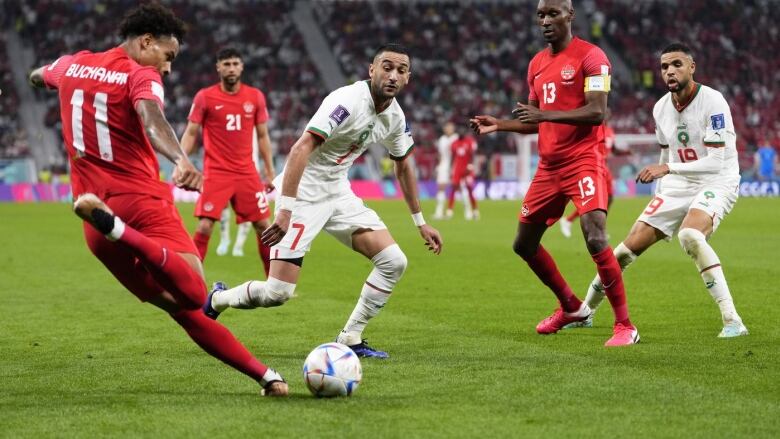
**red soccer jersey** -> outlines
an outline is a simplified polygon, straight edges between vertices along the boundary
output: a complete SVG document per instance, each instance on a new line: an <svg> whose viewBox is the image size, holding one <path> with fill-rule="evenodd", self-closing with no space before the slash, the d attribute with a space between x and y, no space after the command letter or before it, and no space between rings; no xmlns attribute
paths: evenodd
<svg viewBox="0 0 780 439"><path fill-rule="evenodd" d="M472 164L477 145L476 140L470 136L460 137L451 143L451 153L453 170L452 172L454 176L465 175L468 166Z"/></svg>
<svg viewBox="0 0 780 439"><path fill-rule="evenodd" d="M266 123L269 117L264 94L258 89L241 83L238 93L230 94L221 89L220 83L200 90L196 95L188 119L192 122L202 125L205 151L204 164L204 176L258 175L253 160L253 143L256 124Z"/></svg>
<svg viewBox="0 0 780 439"><path fill-rule="evenodd" d="M124 193L141 193L163 198L172 198L169 186L159 180L159 165L154 151L145 134L144 129L134 107L139 100L153 100L163 107L164 95L161 77L154 67L143 67L130 58L123 48L117 47L105 52L93 53L85 50L72 55L65 55L43 69L43 78L47 86L58 90L64 142L71 162L73 197L90 191L101 197Z"/></svg>
<svg viewBox="0 0 780 439"><path fill-rule="evenodd" d="M549 47L538 53L531 61L528 68L529 101L538 101L540 109L548 111L570 111L585 105L586 78L601 78L592 90L608 91L611 66L604 52L597 46L575 37L561 53L553 54ZM598 148L604 137L603 126L575 125L542 121L539 125L538 139L541 168L556 169L578 161L591 159L601 164L602 158Z"/></svg>

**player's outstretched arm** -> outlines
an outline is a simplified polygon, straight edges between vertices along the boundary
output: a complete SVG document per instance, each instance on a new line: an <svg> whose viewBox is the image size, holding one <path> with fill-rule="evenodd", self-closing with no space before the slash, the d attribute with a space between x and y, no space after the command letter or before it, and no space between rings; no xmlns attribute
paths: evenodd
<svg viewBox="0 0 780 439"><path fill-rule="evenodd" d="M434 228L424 222L421 211L416 180L413 167L409 163L408 155L402 159L395 161L395 173L406 202L412 214L414 220L427 247L437 255L441 253L443 244L443 240L439 232Z"/></svg>
<svg viewBox="0 0 780 439"><path fill-rule="evenodd" d="M533 134L538 132L538 125L521 122L515 119L512 120L500 119L487 115L479 115L472 117L469 121L470 127L476 134L481 135L499 131L514 132L524 134Z"/></svg>
<svg viewBox="0 0 780 439"><path fill-rule="evenodd" d="M279 208L273 224L262 233L261 237L262 243L270 247L279 243L287 232L299 185L310 154L322 143L323 139L307 131L296 141L291 149L285 167L281 191L278 195L277 201Z"/></svg>
<svg viewBox="0 0 780 439"><path fill-rule="evenodd" d="M30 73L29 77L29 81L31 85L37 88L45 88L45 85L43 77L43 71L44 67L40 67L35 69Z"/></svg>
<svg viewBox="0 0 780 439"><path fill-rule="evenodd" d="M143 99L136 102L135 109L139 115L147 136L151 144L156 151L163 155L176 165L173 175L173 180L176 185L187 190L201 190L203 177L190 161L182 149L174 132L157 102L153 100Z"/></svg>
<svg viewBox="0 0 780 439"><path fill-rule="evenodd" d="M543 122L549 122L562 123L576 125L599 125L603 123L607 108L607 99L608 93L599 91L591 91L585 93L586 105L573 110L563 111L544 111L540 109L537 101L532 101L527 104L518 103L513 113L521 123L536 124Z"/></svg>
<svg viewBox="0 0 780 439"><path fill-rule="evenodd" d="M272 182L275 177L275 174L271 150L270 137L266 123L261 123L256 125L256 129L258 144L258 151L264 163L264 169L266 180L265 185L268 192L272 191L274 188Z"/></svg>
<svg viewBox="0 0 780 439"><path fill-rule="evenodd" d="M198 150L197 139L201 129L201 125L192 121L188 121L187 126L182 136L181 141L181 147L184 153L188 156L192 154Z"/></svg>

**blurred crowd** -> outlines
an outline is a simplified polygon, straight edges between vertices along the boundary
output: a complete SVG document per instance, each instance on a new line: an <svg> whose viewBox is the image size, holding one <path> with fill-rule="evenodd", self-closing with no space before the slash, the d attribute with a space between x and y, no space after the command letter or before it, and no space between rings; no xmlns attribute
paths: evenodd
<svg viewBox="0 0 780 439"><path fill-rule="evenodd" d="M452 121L464 129L471 114L508 116L517 101L527 101L526 67L530 59L544 44L534 19L535 0L501 1L311 0L315 18L349 82L367 77L368 65L378 44L395 41L411 48L413 78L400 100L415 133L418 165L431 171L436 161L435 142L445 121ZM774 48L780 41L777 23L780 14L770 0L688 0L679 3L666 0L582 0L574 3L584 28L575 28L575 34L596 43L608 43L621 57L631 73L615 76L610 101L613 116L610 123L617 133L653 133L652 104L665 92L657 71L660 48L673 41L683 41L692 47L697 61L696 79L721 91L730 103L738 133L744 168L752 165L753 154L759 145L780 146L780 123L773 117L780 109L780 99L773 84L780 83L780 60L757 48ZM192 98L198 89L216 82L214 53L224 46L234 45L244 54L245 68L244 81L265 91L272 118L269 124L272 141L282 155L287 152L327 92L290 16L295 2L282 0L165 0L191 28L171 76L166 79L166 111L178 134L183 131ZM83 49L104 50L116 44L117 11L130 9L136 0L39 0L35 2L7 1L15 27L36 53L39 65L53 60L61 54ZM0 103L0 153L26 154L27 141L14 116L18 100L12 88L5 85ZM497 135L479 139L483 158L517 151L511 136ZM55 95L48 93L38 95L50 103L45 123L53 127L60 125ZM8 84L7 57L0 43L0 73L4 84Z"/></svg>

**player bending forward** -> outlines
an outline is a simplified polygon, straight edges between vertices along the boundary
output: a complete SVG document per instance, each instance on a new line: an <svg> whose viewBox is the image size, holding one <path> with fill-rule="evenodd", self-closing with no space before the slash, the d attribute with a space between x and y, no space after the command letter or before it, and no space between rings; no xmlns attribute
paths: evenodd
<svg viewBox="0 0 780 439"><path fill-rule="evenodd" d="M326 97L304 132L292 148L284 169L274 183L281 193L275 207L275 221L263 235L263 241L272 247L270 276L266 282L253 281L229 290L222 290L223 285L216 285L204 307L206 314L215 318L228 307L239 309L280 306L293 296L305 254L316 236L323 229L344 244L371 260L374 266L363 287L357 304L336 341L351 347L361 357L388 358L388 353L370 348L361 336L366 325L385 305L407 266L406 257L376 213L351 191L347 173L354 160L372 143L379 143L386 147L395 162L395 173L414 221L429 249L439 255L443 242L438 231L426 224L421 213L414 170L407 159L413 148L413 140L409 126L395 97L408 82L410 74L410 59L405 48L394 43L380 47L368 69L370 79L337 89Z"/></svg>
<svg viewBox="0 0 780 439"><path fill-rule="evenodd" d="M647 183L658 180L655 196L640 216L623 242L615 248L615 254L622 269L626 268L657 241L670 239L676 231L681 245L693 260L708 291L720 308L723 324L719 337L734 337L747 335L748 331L736 310L718 257L707 240L737 201L740 178L736 146L736 135L729 106L720 92L692 80L696 65L690 49L682 44L671 44L663 50L660 60L662 78L669 91L653 108L657 138L661 146L660 164L644 167L637 176L638 182ZM586 302L594 311L605 295L600 277L596 276L587 293ZM592 317L587 321L575 326L592 326Z"/></svg>
<svg viewBox="0 0 780 439"><path fill-rule="evenodd" d="M176 164L173 179L179 187L199 191L203 178L183 152L163 112L164 95L161 76L170 73L172 62L178 53L184 31L182 22L169 10L157 4L148 4L131 11L120 25L120 35L125 39L121 45L105 52L94 53L85 51L63 56L51 64L34 70L29 77L34 86L58 89L64 139L71 166L75 213L84 220L84 235L90 250L122 284L142 301L147 301L167 312L203 350L257 381L268 395L287 395L288 387L280 375L257 360L226 328L203 315L201 310L207 291L197 250L187 233L174 204L169 186L160 181L155 150Z"/></svg>

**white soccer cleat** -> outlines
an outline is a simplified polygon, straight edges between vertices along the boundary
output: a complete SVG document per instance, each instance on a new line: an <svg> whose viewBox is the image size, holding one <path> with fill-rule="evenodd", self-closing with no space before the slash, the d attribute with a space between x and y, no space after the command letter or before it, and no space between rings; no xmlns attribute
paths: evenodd
<svg viewBox="0 0 780 439"><path fill-rule="evenodd" d="M571 231L572 226L572 222L567 220L566 218L561 218L559 222L561 231L564 237L569 238L570 238L572 234Z"/></svg>
<svg viewBox="0 0 780 439"><path fill-rule="evenodd" d="M221 241L219 245L216 250L216 254L219 256L223 256L227 254L229 249L230 243L230 241Z"/></svg>
<svg viewBox="0 0 780 439"><path fill-rule="evenodd" d="M244 256L244 252L243 248L235 247L234 247L232 251L232 256L237 257L242 257Z"/></svg>
<svg viewBox="0 0 780 439"><path fill-rule="evenodd" d="M473 219L474 217L472 212L470 211L466 211L464 214L464 216L465 220L469 221Z"/></svg>
<svg viewBox="0 0 780 439"><path fill-rule="evenodd" d="M447 209L445 215L445 219L452 219L453 215L453 210L451 209Z"/></svg>
<svg viewBox="0 0 780 439"><path fill-rule="evenodd" d="M722 330L717 337L722 338L730 338L749 335L749 332L745 325L740 321L732 321L725 324Z"/></svg>
<svg viewBox="0 0 780 439"><path fill-rule="evenodd" d="M475 220L479 220L481 218L479 210L474 210L473 213L473 219Z"/></svg>

